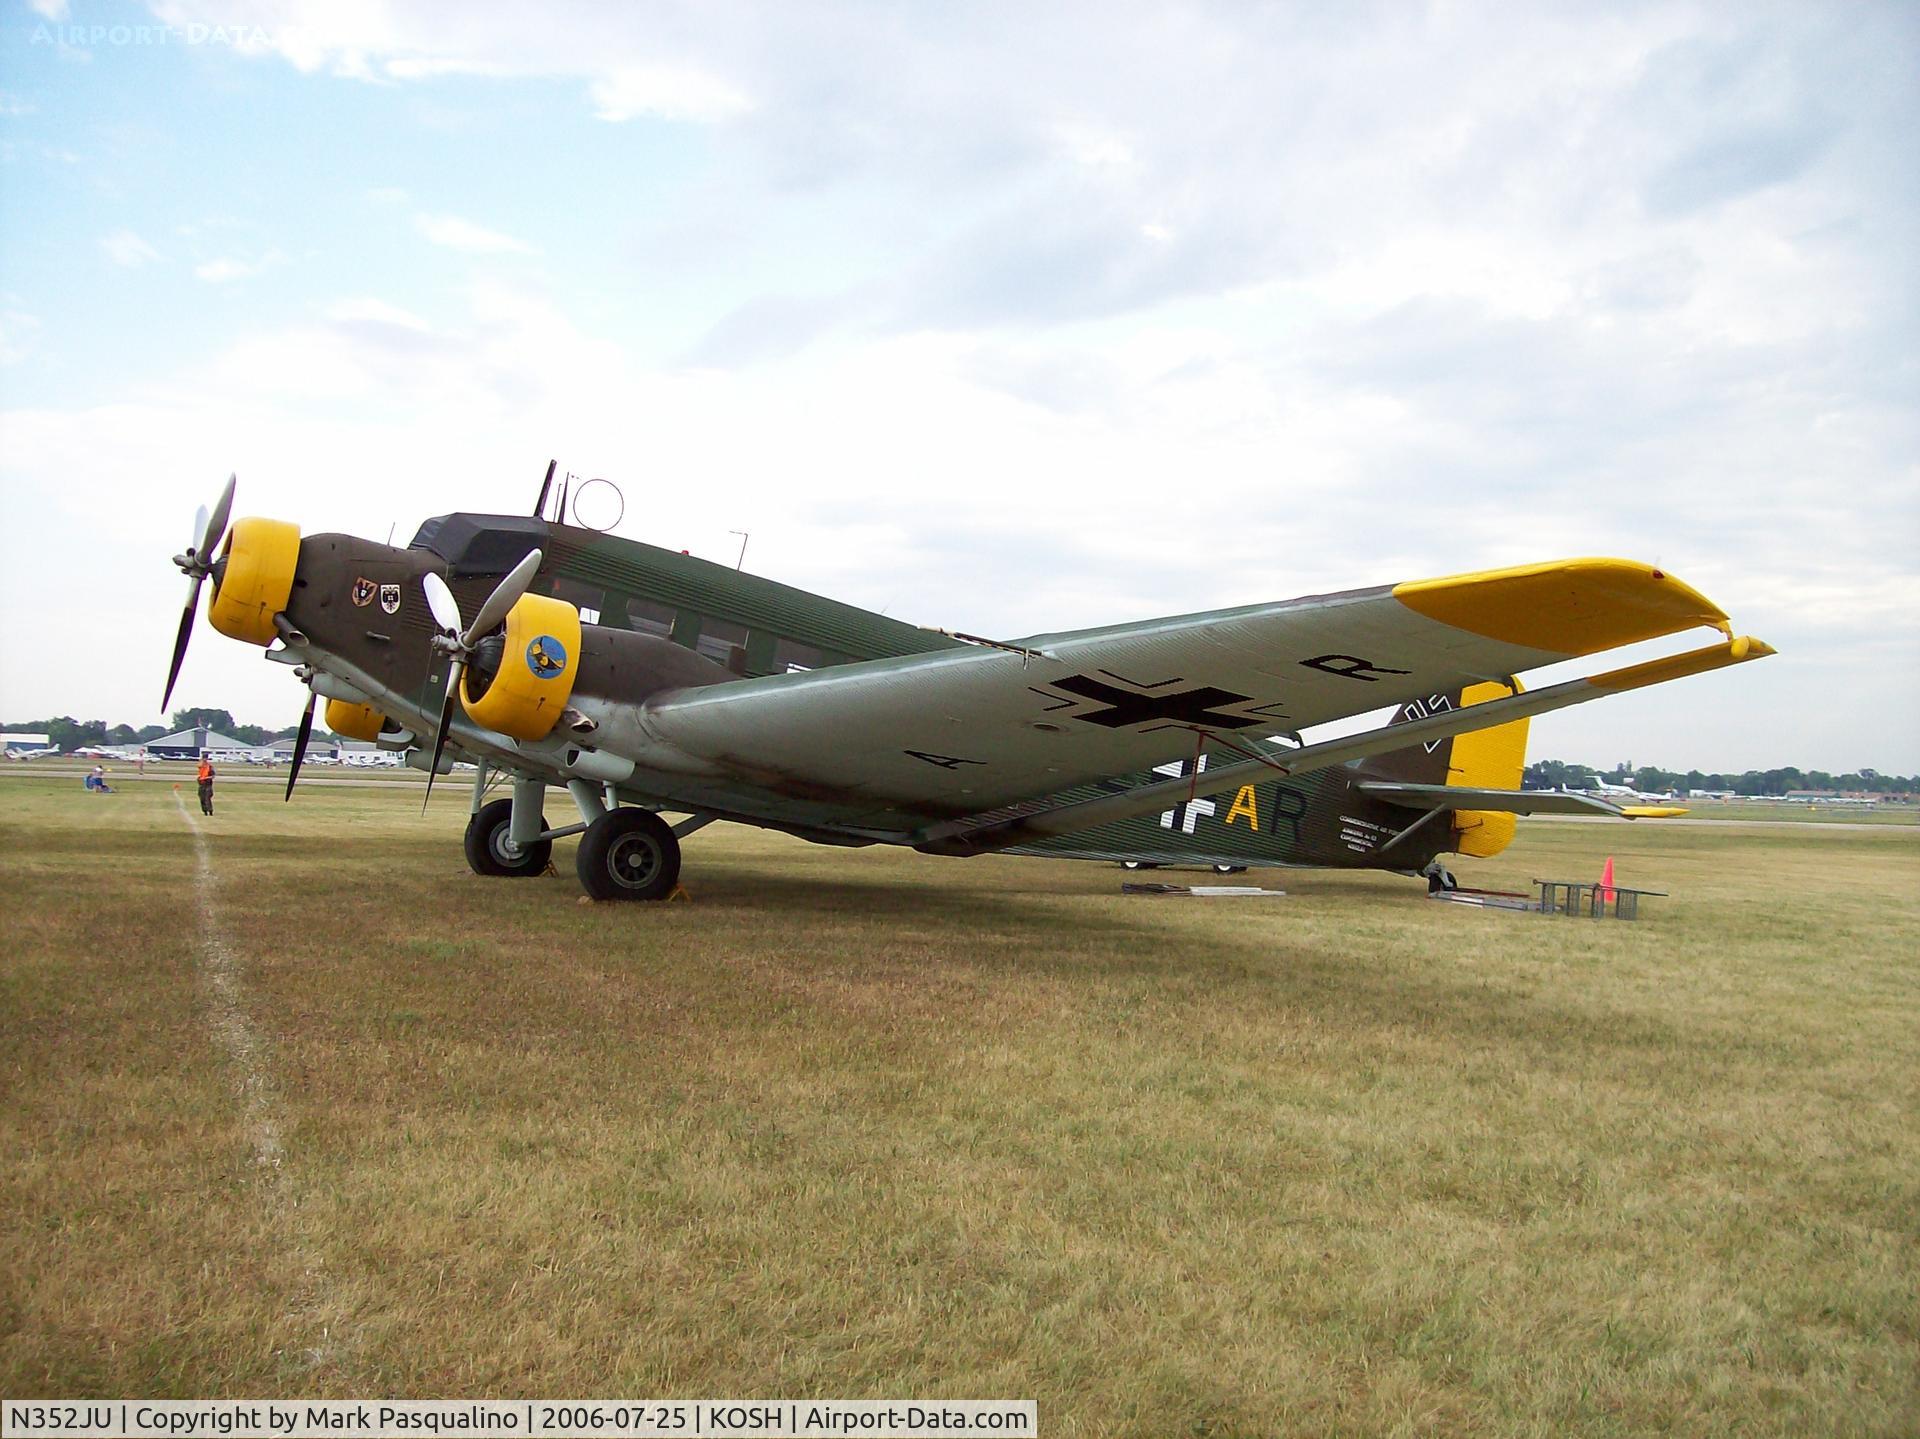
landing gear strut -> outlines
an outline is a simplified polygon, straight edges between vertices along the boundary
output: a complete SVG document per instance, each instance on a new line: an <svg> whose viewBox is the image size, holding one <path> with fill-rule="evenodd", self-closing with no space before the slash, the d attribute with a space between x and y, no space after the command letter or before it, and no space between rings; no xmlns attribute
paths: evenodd
<svg viewBox="0 0 1920 1439"><path fill-rule="evenodd" d="M538 839L524 845L516 844L512 837L512 798L501 798L485 805L470 817L465 834L464 847L467 860L474 873L488 877L527 877L543 874L549 865L552 847L552 839ZM538 828L543 831L548 828L543 814Z"/></svg>
<svg viewBox="0 0 1920 1439"><path fill-rule="evenodd" d="M624 807L606 811L589 824L577 852L576 863L583 889L595 900L661 900L676 888L681 863L680 844L670 827L654 812L642 808Z"/></svg>

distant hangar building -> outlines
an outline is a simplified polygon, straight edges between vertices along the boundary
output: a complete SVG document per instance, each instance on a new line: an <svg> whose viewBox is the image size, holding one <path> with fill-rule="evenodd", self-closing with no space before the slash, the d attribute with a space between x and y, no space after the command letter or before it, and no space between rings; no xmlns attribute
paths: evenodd
<svg viewBox="0 0 1920 1439"><path fill-rule="evenodd" d="M209 751L246 751L254 748L249 743L203 725L147 741L144 747L151 757L166 759L197 759Z"/></svg>

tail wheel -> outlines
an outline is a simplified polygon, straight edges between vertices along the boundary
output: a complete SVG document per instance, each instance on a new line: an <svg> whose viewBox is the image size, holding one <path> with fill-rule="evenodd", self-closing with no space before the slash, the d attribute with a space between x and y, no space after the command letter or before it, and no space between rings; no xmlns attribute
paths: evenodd
<svg viewBox="0 0 1920 1439"><path fill-rule="evenodd" d="M1131 871L1158 868L1158 863L1135 860L1126 860L1121 862L1123 868Z"/></svg>
<svg viewBox="0 0 1920 1439"><path fill-rule="evenodd" d="M1244 873L1247 867L1242 865L1220 864L1214 864L1212 868L1216 874L1225 875Z"/></svg>
<svg viewBox="0 0 1920 1439"><path fill-rule="evenodd" d="M626 806L609 811L589 826L576 853L580 881L589 895L598 900L662 900L676 888L681 860L679 843L669 826L652 811Z"/></svg>
<svg viewBox="0 0 1920 1439"><path fill-rule="evenodd" d="M544 873L550 863L552 840L540 840L524 847L513 846L510 835L512 802L510 798L502 798L486 805L469 819L464 841L465 854L470 867L476 874L489 877L527 877ZM549 827L543 814L540 827L544 830Z"/></svg>

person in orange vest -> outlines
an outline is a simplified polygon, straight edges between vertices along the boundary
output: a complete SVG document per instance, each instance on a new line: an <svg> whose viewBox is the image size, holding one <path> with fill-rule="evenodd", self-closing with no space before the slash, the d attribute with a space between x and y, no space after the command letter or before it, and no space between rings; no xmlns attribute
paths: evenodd
<svg viewBox="0 0 1920 1439"><path fill-rule="evenodd" d="M203 753L200 760L197 775L199 800L203 814L210 816L214 814L213 805L213 791L215 771L208 757Z"/></svg>

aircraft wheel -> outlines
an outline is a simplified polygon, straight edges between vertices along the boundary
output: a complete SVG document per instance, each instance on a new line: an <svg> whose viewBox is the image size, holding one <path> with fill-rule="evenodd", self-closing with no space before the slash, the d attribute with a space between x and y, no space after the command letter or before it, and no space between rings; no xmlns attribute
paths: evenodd
<svg viewBox="0 0 1920 1439"><path fill-rule="evenodd" d="M1216 864L1211 866L1216 874L1225 875L1244 873L1247 867L1242 865Z"/></svg>
<svg viewBox="0 0 1920 1439"><path fill-rule="evenodd" d="M577 851L577 867L582 886L595 900L660 900L666 898L677 884L681 860L679 843L668 825L650 810L625 806L608 812L589 826Z"/></svg>
<svg viewBox="0 0 1920 1439"><path fill-rule="evenodd" d="M1123 868L1132 871L1158 868L1158 863L1135 860L1121 861Z"/></svg>
<svg viewBox="0 0 1920 1439"><path fill-rule="evenodd" d="M511 798L502 798L486 805L470 818L465 834L464 849L469 866L476 874L489 877L528 877L544 873L550 861L552 840L541 840L523 849L511 849L510 842ZM541 824L543 830L549 827L543 814Z"/></svg>

